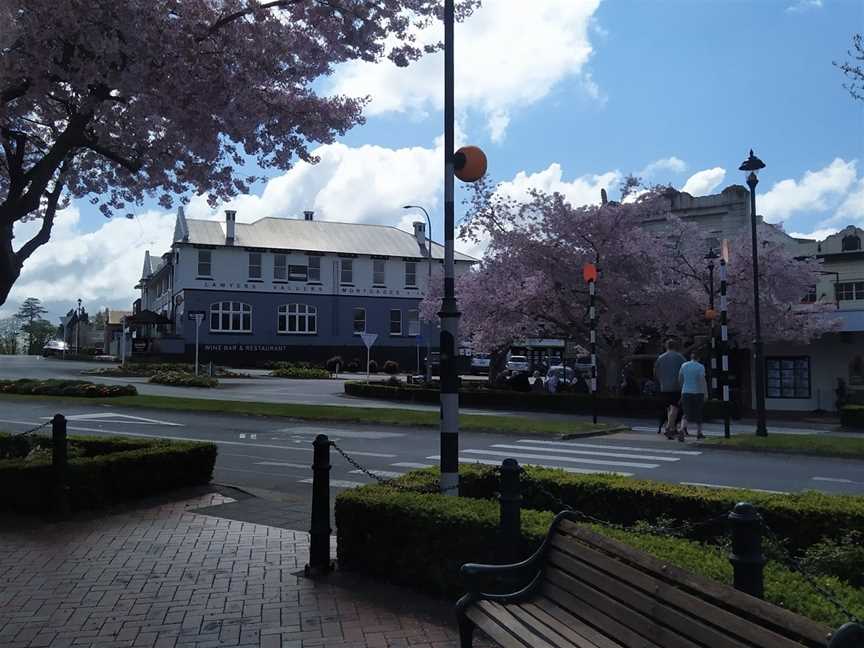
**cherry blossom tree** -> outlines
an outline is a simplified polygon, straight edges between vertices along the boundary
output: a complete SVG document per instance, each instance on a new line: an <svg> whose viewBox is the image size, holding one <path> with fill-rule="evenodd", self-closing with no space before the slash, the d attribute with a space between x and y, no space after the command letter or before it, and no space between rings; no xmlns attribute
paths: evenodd
<svg viewBox="0 0 864 648"><path fill-rule="evenodd" d="M246 191L255 179L237 170L252 158L262 168L288 169L295 158L313 162L311 143L327 143L361 121L366 97L320 96L312 84L342 61L388 59L402 66L436 47L418 48L415 33L440 16L441 0L111 0L0 0L0 287L1 306L28 256L49 240L55 214L69 198L89 198L108 217L150 197L166 207L190 192L207 194L211 205ZM15 250L12 240L15 223L41 218L39 231ZM465 18L479 0L460 0L456 18Z"/></svg>

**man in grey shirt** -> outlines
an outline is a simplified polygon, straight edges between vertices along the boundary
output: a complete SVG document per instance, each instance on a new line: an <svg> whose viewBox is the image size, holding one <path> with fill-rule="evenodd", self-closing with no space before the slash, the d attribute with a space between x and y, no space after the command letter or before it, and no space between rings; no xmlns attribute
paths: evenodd
<svg viewBox="0 0 864 648"><path fill-rule="evenodd" d="M676 432L676 427L679 411L678 404L680 396L680 389L678 378L681 365L685 363L686 359L678 350L678 344L676 340L670 338L666 343L666 351L657 358L654 367L654 376L658 383L660 395L662 400L664 409L658 430L658 434L663 431L664 423L666 436L671 438Z"/></svg>

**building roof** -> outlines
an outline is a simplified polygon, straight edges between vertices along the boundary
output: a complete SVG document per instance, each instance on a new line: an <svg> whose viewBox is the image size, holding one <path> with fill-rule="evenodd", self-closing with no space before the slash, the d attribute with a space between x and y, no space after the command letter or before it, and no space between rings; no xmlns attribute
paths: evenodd
<svg viewBox="0 0 864 648"><path fill-rule="evenodd" d="M267 248L317 252L421 258L425 255L414 234L391 226L316 220L306 220L271 217L266 217L252 223L236 223L234 247ZM214 220L196 220L178 216L183 219L185 227L178 227L175 233L175 242L219 246L225 246L226 236L224 223ZM436 259L443 259L445 249L439 243L432 243L432 256ZM454 255L457 261L476 262L474 258L458 252ZM177 239L176 234L182 235L184 228L188 233L188 237Z"/></svg>

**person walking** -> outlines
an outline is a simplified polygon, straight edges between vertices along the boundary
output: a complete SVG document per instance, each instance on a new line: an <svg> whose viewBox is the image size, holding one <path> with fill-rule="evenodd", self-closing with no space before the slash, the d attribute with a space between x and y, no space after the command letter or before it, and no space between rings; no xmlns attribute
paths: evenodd
<svg viewBox="0 0 864 648"><path fill-rule="evenodd" d="M678 405L680 397L679 372L682 365L686 362L686 358L678 351L678 344L676 340L670 338L666 343L666 351L657 358L654 367L654 376L659 386L660 396L663 407L663 412L658 428L658 434L665 432L669 438L675 433L678 420L679 410Z"/></svg>
<svg viewBox="0 0 864 648"><path fill-rule="evenodd" d="M705 439L702 430L702 422L704 402L707 396L707 384L705 367L696 358L696 353L691 351L690 360L681 365L679 372L679 382L681 386L681 398L683 409L683 416L678 433L678 441L683 443L688 423L695 422L697 427L697 439Z"/></svg>

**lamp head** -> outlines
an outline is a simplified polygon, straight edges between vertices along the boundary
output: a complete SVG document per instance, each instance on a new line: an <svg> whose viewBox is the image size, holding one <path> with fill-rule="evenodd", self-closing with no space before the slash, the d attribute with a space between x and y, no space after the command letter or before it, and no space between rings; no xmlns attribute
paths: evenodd
<svg viewBox="0 0 864 648"><path fill-rule="evenodd" d="M765 167L765 165L763 161L754 155L752 148L747 159L739 166L739 170L744 171L749 175L750 172L757 174L759 170Z"/></svg>

